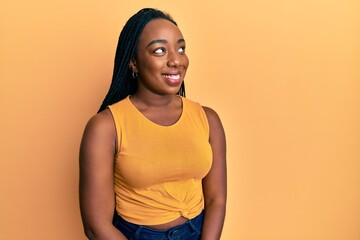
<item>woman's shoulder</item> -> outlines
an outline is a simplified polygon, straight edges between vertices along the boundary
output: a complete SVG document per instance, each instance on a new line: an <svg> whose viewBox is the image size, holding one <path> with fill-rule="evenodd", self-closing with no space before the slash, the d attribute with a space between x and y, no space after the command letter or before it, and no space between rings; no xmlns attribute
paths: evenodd
<svg viewBox="0 0 360 240"><path fill-rule="evenodd" d="M216 111L212 108L207 106L202 106L203 109L205 113L209 123L210 128L215 128L213 127L219 128L217 127L222 127L222 124L219 116Z"/></svg>
<svg viewBox="0 0 360 240"><path fill-rule="evenodd" d="M186 102L187 105L191 105L196 108L200 109L201 112L205 113L204 117L206 116L207 121L209 124L210 128L213 127L218 127L222 126L222 124L219 116L216 111L212 108L207 106L205 106L196 101L185 98L183 98L183 101Z"/></svg>
<svg viewBox="0 0 360 240"><path fill-rule="evenodd" d="M203 108L201 104L197 101L183 97L182 96L182 100L183 104L187 106L187 108L198 109L203 110Z"/></svg>
<svg viewBox="0 0 360 240"><path fill-rule="evenodd" d="M186 104L201 108L201 110L203 110L208 118L219 118L218 114L217 113L213 108L206 106L203 105L198 102L187 98L183 98L183 100Z"/></svg>
<svg viewBox="0 0 360 240"><path fill-rule="evenodd" d="M213 108L206 106L202 105L202 107L206 114L208 118L219 118L218 114L217 113Z"/></svg>
<svg viewBox="0 0 360 240"><path fill-rule="evenodd" d="M114 124L112 115L111 111L107 108L106 109L95 115L90 118L85 128L85 132L86 132L91 135L108 134L114 132Z"/></svg>
<svg viewBox="0 0 360 240"><path fill-rule="evenodd" d="M122 108L129 106L130 100L129 101L129 96L125 98L108 106L107 108L109 108L111 110L115 109Z"/></svg>
<svg viewBox="0 0 360 240"><path fill-rule="evenodd" d="M206 106L205 106L201 104L197 101L193 100L183 97L182 98L184 103L195 108L198 108L205 112L206 115L209 121L211 120L213 121L220 120L220 119L217 113L213 108Z"/></svg>

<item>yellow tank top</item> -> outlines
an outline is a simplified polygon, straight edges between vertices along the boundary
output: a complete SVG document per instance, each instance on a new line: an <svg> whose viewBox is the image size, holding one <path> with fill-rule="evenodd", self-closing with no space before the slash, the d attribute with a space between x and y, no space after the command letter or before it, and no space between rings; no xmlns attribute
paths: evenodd
<svg viewBox="0 0 360 240"><path fill-rule="evenodd" d="M209 127L206 115L201 105L182 97L182 114L176 123L170 126L161 126L148 119L137 109L128 97L110 106L116 127L118 142L118 151L115 157L114 183L116 200L116 211L121 217L130 222L141 225L152 225L165 223L176 219L181 216L190 219L200 214L204 207L204 202L202 188L202 180L210 170L212 162L212 153L209 141Z"/></svg>

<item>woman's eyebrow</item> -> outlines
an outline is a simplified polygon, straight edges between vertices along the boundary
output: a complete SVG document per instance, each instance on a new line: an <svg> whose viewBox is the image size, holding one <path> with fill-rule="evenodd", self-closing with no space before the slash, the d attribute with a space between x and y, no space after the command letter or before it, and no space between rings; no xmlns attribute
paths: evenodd
<svg viewBox="0 0 360 240"><path fill-rule="evenodd" d="M158 43L167 43L168 41L164 39L158 39L154 40L147 44L146 48L147 48L153 44ZM177 43L181 43L185 42L185 40L181 38L181 39L178 40Z"/></svg>
<svg viewBox="0 0 360 240"><path fill-rule="evenodd" d="M158 43L167 43L167 40L163 39L157 39L155 40L154 40L147 44L146 48L153 44Z"/></svg>

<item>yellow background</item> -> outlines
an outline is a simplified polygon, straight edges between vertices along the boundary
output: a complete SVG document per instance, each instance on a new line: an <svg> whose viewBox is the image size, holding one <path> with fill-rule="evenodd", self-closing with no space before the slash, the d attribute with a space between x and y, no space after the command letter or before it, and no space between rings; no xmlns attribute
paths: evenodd
<svg viewBox="0 0 360 240"><path fill-rule="evenodd" d="M73 240L84 239L79 211L78 196L78 149L83 129L87 121L97 110L110 84L114 54L120 30L130 16L143 7L155 7L170 12L178 23L186 39L190 66L186 81L188 97L212 107L220 114L227 134L228 146L228 210L222 240L360 240L360 5L358 0L268 0L250 1L227 0L219 1L132 1L38 0L32 1L2 0L0 4L0 109L1 113L0 122L0 239Z"/></svg>

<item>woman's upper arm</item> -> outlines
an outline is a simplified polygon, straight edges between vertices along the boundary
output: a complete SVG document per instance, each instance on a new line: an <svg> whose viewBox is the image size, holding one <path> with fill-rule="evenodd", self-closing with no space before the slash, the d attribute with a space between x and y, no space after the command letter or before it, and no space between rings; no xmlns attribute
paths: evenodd
<svg viewBox="0 0 360 240"><path fill-rule="evenodd" d="M207 107L203 107L207 116L209 124L210 130L210 137L209 141L211 145L212 149L213 157L213 162L210 171L207 175L203 180L203 187L205 202L210 202L217 201L218 203L225 204L226 200L226 190L227 186L226 175L226 143L224 130L220 119L217 113L212 109Z"/></svg>
<svg viewBox="0 0 360 240"><path fill-rule="evenodd" d="M114 194L113 174L114 168L114 157L116 146L116 132L113 120L110 111L107 109L96 115L90 119L85 129L81 143L79 160L80 166L80 183L79 187L80 199L80 205L82 217L86 234L98 234L111 226L115 205Z"/></svg>

